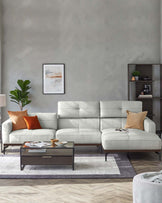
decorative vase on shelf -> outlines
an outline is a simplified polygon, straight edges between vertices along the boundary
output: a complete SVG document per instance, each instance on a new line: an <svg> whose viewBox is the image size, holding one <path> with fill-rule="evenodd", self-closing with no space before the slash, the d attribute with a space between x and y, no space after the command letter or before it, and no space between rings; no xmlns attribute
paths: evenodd
<svg viewBox="0 0 162 203"><path fill-rule="evenodd" d="M139 80L139 76L135 76L135 80Z"/></svg>

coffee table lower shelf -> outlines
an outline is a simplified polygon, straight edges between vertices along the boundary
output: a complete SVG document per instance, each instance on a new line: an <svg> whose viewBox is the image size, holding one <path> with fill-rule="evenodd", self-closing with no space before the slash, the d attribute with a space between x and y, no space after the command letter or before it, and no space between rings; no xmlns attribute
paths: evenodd
<svg viewBox="0 0 162 203"><path fill-rule="evenodd" d="M20 161L20 169L23 170L26 164L27 165L71 165L73 170L74 170L74 160L73 156L53 156L45 155L43 156L21 156Z"/></svg>

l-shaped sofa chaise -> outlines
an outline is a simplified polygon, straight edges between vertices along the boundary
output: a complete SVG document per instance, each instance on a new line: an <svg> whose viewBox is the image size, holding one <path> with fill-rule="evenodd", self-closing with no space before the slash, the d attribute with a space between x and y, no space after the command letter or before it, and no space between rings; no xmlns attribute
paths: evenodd
<svg viewBox="0 0 162 203"><path fill-rule="evenodd" d="M126 131L116 131L116 128L124 128L126 121L127 117L126 110L133 112L142 112L142 102L138 101L102 101L98 102L76 101L59 101L58 104L58 114L54 113L28 113L29 116L37 115L40 123L43 129L30 130L24 129L12 131L12 123L10 119L6 120L2 125L2 150L5 154L5 149L10 145L20 145L26 141L47 141L51 139L56 138L60 141L74 141L75 145L95 145L99 146L101 145L105 153L105 159L106 161L107 154L113 152L147 152L151 151L159 153L159 158L161 161L161 140L156 133L156 127L154 122L147 117L145 118L144 123L144 130L133 129L129 129Z"/></svg>

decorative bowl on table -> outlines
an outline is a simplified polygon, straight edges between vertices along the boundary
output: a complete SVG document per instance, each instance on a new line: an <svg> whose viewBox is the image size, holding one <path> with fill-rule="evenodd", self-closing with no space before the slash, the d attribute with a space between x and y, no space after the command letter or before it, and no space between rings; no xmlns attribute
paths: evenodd
<svg viewBox="0 0 162 203"><path fill-rule="evenodd" d="M57 145L55 146L61 147L65 145L66 143L67 145L67 141L61 141L63 142L58 142L54 143Z"/></svg>

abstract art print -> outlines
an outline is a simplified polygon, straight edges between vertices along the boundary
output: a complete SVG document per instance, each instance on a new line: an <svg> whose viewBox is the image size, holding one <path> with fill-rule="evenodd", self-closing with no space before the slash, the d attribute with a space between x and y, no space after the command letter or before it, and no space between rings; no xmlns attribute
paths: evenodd
<svg viewBox="0 0 162 203"><path fill-rule="evenodd" d="M51 64L53 63L45 63L47 64L43 64L43 94L64 94L65 92L65 73L64 75L65 69L65 64L57 63Z"/></svg>

